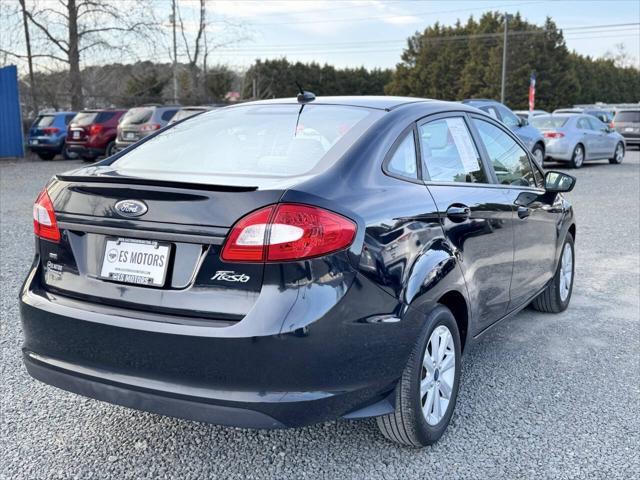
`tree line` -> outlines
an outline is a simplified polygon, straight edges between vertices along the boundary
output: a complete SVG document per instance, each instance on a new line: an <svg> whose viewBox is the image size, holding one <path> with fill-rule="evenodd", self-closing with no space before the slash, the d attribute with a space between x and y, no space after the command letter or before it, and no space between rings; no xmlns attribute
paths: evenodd
<svg viewBox="0 0 640 480"><path fill-rule="evenodd" d="M0 61L7 64L16 59L28 59L28 73L21 77L21 89L33 112L39 108L70 108L118 106L127 107L142 103L173 102L188 104L224 102L229 91L238 92L241 99L255 99L291 96L297 93L297 83L319 95L402 95L453 100L477 97L500 98L504 17L499 12L487 12L477 19L473 17L449 27L436 23L410 37L395 69L337 68L328 64L291 62L285 58L255 61L246 71L237 71L220 64L212 64L216 48L241 39L242 33L235 32L213 42L207 36L208 17L205 0L199 0L187 19L177 0L171 0L172 12L170 20L173 36L167 34L166 20L154 18L152 0L142 0L124 14L115 0L60 0L57 11L42 3L19 0L10 16L18 28L12 35L24 36L26 50L0 48ZM506 103L513 108L527 108L529 76L535 71L537 78L536 107L548 109L580 103L607 102L612 103L640 101L640 74L636 66L629 66L626 58L591 58L568 50L563 33L549 17L542 26L529 23L517 14L510 20L507 56ZM112 53L117 56L135 46L149 48L148 43L161 43L170 53L172 64L148 61L116 62L103 61ZM36 69L32 64L40 58L55 62L62 68ZM81 67L90 58L103 58L102 64ZM195 30L183 27L188 19Z"/></svg>
<svg viewBox="0 0 640 480"><path fill-rule="evenodd" d="M542 26L529 23L517 13L509 22L509 29L505 102L514 109L527 109L530 75L536 73L536 107L544 109L599 101L609 103L638 102L640 98L640 72L634 67L617 65L614 58L595 59L569 51L562 32L549 17ZM504 15L497 12L487 12L476 21L472 16L464 24L459 21L453 26L433 25L411 37L394 72L391 82L385 86L385 94L414 96L454 100L468 98L500 98L503 44Z"/></svg>

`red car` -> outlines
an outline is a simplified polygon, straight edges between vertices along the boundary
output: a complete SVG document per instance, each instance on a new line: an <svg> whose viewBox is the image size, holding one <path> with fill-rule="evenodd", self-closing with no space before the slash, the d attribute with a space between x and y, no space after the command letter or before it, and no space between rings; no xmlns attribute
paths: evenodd
<svg viewBox="0 0 640 480"><path fill-rule="evenodd" d="M117 128L119 120L127 110L111 109L97 109L95 110L85 110L80 112L74 117L69 126L66 141L67 146L69 151L78 153L85 161L93 161L98 157L103 155L108 157L114 153L115 142L117 134Z"/></svg>

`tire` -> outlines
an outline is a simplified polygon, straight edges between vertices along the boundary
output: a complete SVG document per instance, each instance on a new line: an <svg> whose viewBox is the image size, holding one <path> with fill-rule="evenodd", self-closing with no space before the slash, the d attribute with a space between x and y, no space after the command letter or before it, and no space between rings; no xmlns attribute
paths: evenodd
<svg viewBox="0 0 640 480"><path fill-rule="evenodd" d="M105 150L105 157L109 157L113 155L115 152L115 141L111 141L107 146Z"/></svg>
<svg viewBox="0 0 640 480"><path fill-rule="evenodd" d="M69 151L67 146L65 145L63 148L62 153L63 159L68 160L74 160L78 158L79 157L78 153L73 152Z"/></svg>
<svg viewBox="0 0 640 480"><path fill-rule="evenodd" d="M576 169L581 168L584 162L585 152L584 148L582 144L577 144L573 152L571 160L571 167Z"/></svg>
<svg viewBox="0 0 640 480"><path fill-rule="evenodd" d="M559 313L565 310L569 305L572 293L575 274L575 259L574 240L571 233L567 233L562 249L562 253L554 276L543 292L534 299L531 305L537 311L549 313ZM570 275L568 288L563 287L567 283L566 270L567 272L566 255L570 252L570 258L571 262L570 269Z"/></svg>
<svg viewBox="0 0 640 480"><path fill-rule="evenodd" d="M624 161L625 150L624 146L622 142L619 142L616 146L613 157L609 159L609 163L612 164L620 164Z"/></svg>
<svg viewBox="0 0 640 480"><path fill-rule="evenodd" d="M82 160L86 162L93 162L95 161L97 157L92 155L81 155Z"/></svg>
<svg viewBox="0 0 640 480"><path fill-rule="evenodd" d="M51 152L39 152L41 153L37 153L38 157L42 160L47 161L53 160L56 154Z"/></svg>
<svg viewBox="0 0 640 480"><path fill-rule="evenodd" d="M536 144L532 150L532 154L540 167L543 167L545 155L545 151L543 146L539 144Z"/></svg>
<svg viewBox="0 0 640 480"><path fill-rule="evenodd" d="M458 392L461 366L461 346L458 328L454 316L447 307L439 305L429 314L396 388L396 407L393 413L375 418L381 432L387 439L400 444L415 447L421 447L433 444L440 439L448 425L455 407ZM448 352L433 373L429 373L423 365L423 359L430 358L431 336L439 337L438 332L443 333L445 329L449 333L451 342L447 341L445 351ZM428 422L423 411L423 402L428 402L433 395L438 394L438 406L443 404L439 393L445 385L450 385L449 400L444 411L440 411L441 417L436 415L434 402ZM421 391L421 382L428 382L432 385L436 379L439 383L423 393ZM444 365L449 368L439 373ZM453 378L449 372L453 372Z"/></svg>

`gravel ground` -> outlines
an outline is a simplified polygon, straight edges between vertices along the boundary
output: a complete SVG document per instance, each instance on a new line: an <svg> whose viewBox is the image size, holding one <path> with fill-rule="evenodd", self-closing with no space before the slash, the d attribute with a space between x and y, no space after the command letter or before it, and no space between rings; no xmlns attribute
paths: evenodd
<svg viewBox="0 0 640 480"><path fill-rule="evenodd" d="M225 428L138 412L77 396L31 380L21 363L20 348L22 340L16 295L32 258L31 203L50 175L75 167L80 162L0 162L1 242L1 365L0 478L343 478L639 478L640 404L639 254L640 152L632 150L620 167L603 163L589 164L575 173L579 179L576 189L569 195L577 214L577 275L571 307L561 315L541 314L528 309L497 327L465 356L459 401L449 429L438 445L418 451L389 444L378 433L374 421L334 422L308 428L267 432Z"/></svg>

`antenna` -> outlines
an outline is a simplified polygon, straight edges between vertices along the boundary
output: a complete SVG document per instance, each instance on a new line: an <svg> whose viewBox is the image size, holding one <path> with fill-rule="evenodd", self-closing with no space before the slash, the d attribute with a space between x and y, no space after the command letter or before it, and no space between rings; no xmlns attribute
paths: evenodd
<svg viewBox="0 0 640 480"><path fill-rule="evenodd" d="M298 88L299 92L297 96L297 99L299 103L304 103L309 102L315 100L316 97L314 93L307 91L305 91L298 81L295 81L295 83Z"/></svg>

